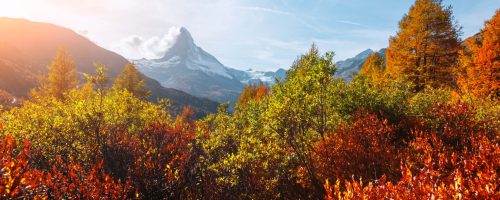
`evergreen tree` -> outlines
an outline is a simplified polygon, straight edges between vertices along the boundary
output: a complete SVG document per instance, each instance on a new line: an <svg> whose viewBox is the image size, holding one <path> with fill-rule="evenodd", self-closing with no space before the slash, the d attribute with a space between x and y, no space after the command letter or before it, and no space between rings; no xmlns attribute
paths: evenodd
<svg viewBox="0 0 500 200"><path fill-rule="evenodd" d="M249 101L253 100L258 101L269 93L269 88L261 82L257 85L255 85L251 84L244 87L236 103L236 107L241 107L246 105Z"/></svg>
<svg viewBox="0 0 500 200"><path fill-rule="evenodd" d="M94 86L98 91L103 92L106 88L108 84L109 80L109 79L107 76L107 70L108 70L106 66L102 64L97 64L95 65L96 69L95 75L84 74L85 77L87 82L87 85L93 88Z"/></svg>
<svg viewBox="0 0 500 200"><path fill-rule="evenodd" d="M479 47L481 43L481 36L479 33L465 40L463 48L459 52L459 63L458 67L456 71L457 77L457 83L461 92L469 96L472 94L471 91L472 83L478 75L474 64L473 55L473 51Z"/></svg>
<svg viewBox="0 0 500 200"><path fill-rule="evenodd" d="M78 81L76 74L75 64L70 55L65 49L59 50L51 64L48 66L49 70L48 76L43 78L41 88L43 94L47 94L55 97L58 99L64 99L69 90L76 88Z"/></svg>
<svg viewBox="0 0 500 200"><path fill-rule="evenodd" d="M385 67L385 61L383 57L377 52L375 52L375 53L369 56L368 57L359 72L359 74L364 76L368 78L370 81L375 82L380 82L383 78Z"/></svg>
<svg viewBox="0 0 500 200"><path fill-rule="evenodd" d="M428 86L436 87L451 86L455 86L455 80L453 72L457 65L458 53L460 46L460 27L454 23L451 7L443 7L440 0L416 0L415 4L410 8L409 13L405 15L399 23L399 30L396 36L390 38L390 43L387 52L387 58L388 70L390 74L398 78L403 77L407 78L415 84L415 88L418 92Z"/></svg>
<svg viewBox="0 0 500 200"><path fill-rule="evenodd" d="M150 91L146 90L145 87L145 82L141 74L135 67L133 64L127 64L122 72L116 79L114 85L115 88L119 90L123 90L124 89L130 92L139 98L145 98L149 96L150 95Z"/></svg>
<svg viewBox="0 0 500 200"><path fill-rule="evenodd" d="M460 79L461 89L470 92L477 97L489 97L493 99L500 99L500 10L497 10L493 18L485 23L485 28L481 31L479 35L469 39L466 42L466 48L460 53L460 60L464 70L463 69Z"/></svg>

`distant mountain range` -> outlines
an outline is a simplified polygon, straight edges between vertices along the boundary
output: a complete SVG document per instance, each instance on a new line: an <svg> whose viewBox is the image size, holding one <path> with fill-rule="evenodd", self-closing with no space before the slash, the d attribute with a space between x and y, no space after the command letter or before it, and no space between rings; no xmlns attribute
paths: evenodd
<svg viewBox="0 0 500 200"><path fill-rule="evenodd" d="M184 28L179 28L178 33L173 42L161 58L132 60L140 72L145 75L146 87L152 91L151 101L164 97L172 100L174 112L179 112L183 106L191 105L199 117L216 110L218 103L223 102L235 103L244 85L263 83L271 86L276 79L283 79L286 75L286 70L281 68L276 71L270 71L240 70L225 66L209 53L197 46L188 30ZM26 96L30 89L36 87L39 74L47 72L46 66L50 63L58 49L64 47L71 53L77 66L78 73L94 73L93 63L102 63L109 67L108 75L113 79L121 72L125 64L129 62L120 55L100 47L71 30L51 24L34 22L22 19L0 18L0 87L16 96ZM349 81L359 70L368 56L374 53L370 48L351 58L337 62L337 70L335 76L344 78ZM385 48L378 51L385 57Z"/></svg>
<svg viewBox="0 0 500 200"><path fill-rule="evenodd" d="M243 71L225 66L213 56L196 45L191 35L187 29L183 28L179 28L178 33L171 45L166 51L163 57L156 59L141 59L132 61L142 73L160 82L162 86L181 90L193 95L200 97L205 97L218 102L229 102L234 103L239 95L242 88L247 84L256 84L260 82L270 85L272 85L276 79L283 79L286 75L286 70L282 69L275 71L255 71L251 69ZM337 71L334 76L341 77L349 81L358 72L368 56L374 53L372 49L368 49L351 58L337 62ZM385 57L385 49L382 49L378 51Z"/></svg>
<svg viewBox="0 0 500 200"><path fill-rule="evenodd" d="M178 32L172 44L166 51L163 57L156 59L141 59L132 61L142 73L160 82L161 86L178 89L199 97L203 97L220 102L229 102L234 103L238 97L245 84L253 84L261 82L269 85L274 83L275 78L282 79L285 75L287 70L281 69L274 72L255 71L251 69L244 71L228 67L219 62L216 58L196 45L190 33L184 28L179 28Z"/></svg>
<svg viewBox="0 0 500 200"><path fill-rule="evenodd" d="M68 50L74 59L79 74L86 73L95 73L94 63L100 63L105 65L109 68L108 75L113 80L123 69L123 68L129 61L114 52L105 49L98 46L82 36L69 29L54 25L45 23L32 22L27 20L8 18L4 17L0 19L0 89L5 90L14 95L20 97L26 96L31 89L37 86L37 80L39 75L47 72L47 66L52 60L59 49L64 48ZM185 92L170 88L163 87L157 81L144 76L146 80L146 87L152 91L151 102L158 98L163 97L171 99L174 111L179 112L183 106L191 105L198 117L217 110L218 103L210 100L196 97Z"/></svg>

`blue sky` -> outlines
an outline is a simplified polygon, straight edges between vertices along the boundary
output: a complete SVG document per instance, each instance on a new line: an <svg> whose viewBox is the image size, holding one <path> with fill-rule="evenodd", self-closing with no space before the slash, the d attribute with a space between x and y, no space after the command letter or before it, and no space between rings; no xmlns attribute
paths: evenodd
<svg viewBox="0 0 500 200"><path fill-rule="evenodd" d="M144 1L124 0L0 0L0 15L25 18L35 21L49 22L70 28L87 37L101 46L115 51L129 58L158 57L171 40L171 27L184 26L190 31L198 45L215 56L224 64L231 67L242 69L274 70L280 67L288 68L298 55L306 51L314 41L322 51L334 51L336 55L335 60L340 60L351 57L368 48L376 50L387 46L389 36L396 34L398 22L407 11L414 1L392 0L248 0L151 0ZM500 6L500 0L449 0L442 2L446 5L452 5L455 18L463 28L463 37L471 36L482 28L484 20L489 19ZM128 42L132 38L139 38L142 43L140 51L130 46Z"/></svg>

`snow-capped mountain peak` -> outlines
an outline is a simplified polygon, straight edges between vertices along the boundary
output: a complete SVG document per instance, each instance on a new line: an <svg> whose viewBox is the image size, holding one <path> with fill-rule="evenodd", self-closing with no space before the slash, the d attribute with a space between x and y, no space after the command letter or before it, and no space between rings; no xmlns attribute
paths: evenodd
<svg viewBox="0 0 500 200"><path fill-rule="evenodd" d="M251 84L261 82L272 85L275 79L284 77L283 70L276 72L268 72L252 70L243 71L227 67L222 64L213 56L195 44L194 39L186 28L181 27L168 32L172 39L161 58L155 59L141 59L132 61L143 74L160 82L162 86L181 90L199 97L206 97L215 101L224 102L228 101L233 102L237 99L241 90L245 84Z"/></svg>
<svg viewBox="0 0 500 200"><path fill-rule="evenodd" d="M210 75L219 75L231 79L233 78L228 72L227 68L223 65L214 57L196 45L191 35L187 29L183 27L181 27L176 30L176 35L172 43L161 58L151 60L143 59L134 61L138 68L146 68L150 69L157 68L169 68L173 66L185 67L191 70L198 70Z"/></svg>
<svg viewBox="0 0 500 200"><path fill-rule="evenodd" d="M186 57L187 56L191 53L196 50L197 46L195 45L194 40L189 32L186 28L182 27L176 27L173 31L175 35L176 34L169 48L165 52L163 57L156 60L166 61L170 59L174 56Z"/></svg>

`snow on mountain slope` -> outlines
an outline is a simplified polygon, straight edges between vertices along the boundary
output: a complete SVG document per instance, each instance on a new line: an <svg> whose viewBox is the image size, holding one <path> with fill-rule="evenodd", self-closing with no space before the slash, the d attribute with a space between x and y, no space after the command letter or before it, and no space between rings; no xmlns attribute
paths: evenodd
<svg viewBox="0 0 500 200"><path fill-rule="evenodd" d="M226 67L221 64L217 59L199 47L195 45L194 41L191 35L188 30L183 27L179 28L175 27L178 29L178 34L175 38L172 45L167 49L163 57L158 59L149 60L145 59L137 60L136 63L142 67L153 69L158 68L156 69L168 68L172 66L172 65L183 64L189 69L194 70L200 70L208 74L217 75L223 76L227 78L232 78L227 71Z"/></svg>
<svg viewBox="0 0 500 200"><path fill-rule="evenodd" d="M231 75L237 79L242 83L246 85L251 84L256 84L263 83L267 85L272 85L274 84L276 79L277 79L281 80L285 78L286 74L286 70L282 69L281 68L274 72L270 71L258 71L251 69L245 70L245 71L233 69L229 68Z"/></svg>
<svg viewBox="0 0 500 200"><path fill-rule="evenodd" d="M268 76L265 71L255 71L251 69L247 70L246 69L247 75L248 73L250 79L248 80L244 80L241 82L245 82L247 83L251 81L249 80L261 80L263 82L272 82L274 81L272 76Z"/></svg>
<svg viewBox="0 0 500 200"><path fill-rule="evenodd" d="M113 52L101 47L70 29L60 26L47 23L35 22L23 19L0 17L0 88L17 97L27 97L33 87L37 87L39 74L47 72L47 65L51 63L58 50L63 47L69 51L75 64L76 70L79 75L84 73L93 74L95 71L94 63L99 63L108 66L108 75L111 81L120 73L122 72L123 68L129 61L123 57ZM153 102L160 98L169 98L173 104L170 110L173 113L180 114L184 106L192 106L196 117L201 117L209 113L216 112L219 103L203 98L198 98L185 92L169 88L162 87L158 81L145 77L145 88L151 91L151 97L147 99ZM82 80L85 77L79 76ZM17 100L13 103L20 103Z"/></svg>
<svg viewBox="0 0 500 200"><path fill-rule="evenodd" d="M254 71L252 70L243 71L227 67L222 64L213 56L196 45L191 35L186 28L182 27L170 32L178 33L174 37L172 43L165 52L162 58L154 59L141 59L132 61L142 73L160 82L163 86L178 89L199 97L204 97L221 102L234 102L245 84L254 84L259 82L263 82L267 84L273 84L275 78L282 78L285 74L283 69L273 72Z"/></svg>

